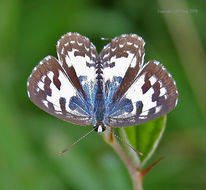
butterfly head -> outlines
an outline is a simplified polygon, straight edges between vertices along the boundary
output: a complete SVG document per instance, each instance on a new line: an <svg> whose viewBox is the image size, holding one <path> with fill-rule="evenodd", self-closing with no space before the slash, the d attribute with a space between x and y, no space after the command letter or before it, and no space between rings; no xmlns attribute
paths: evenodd
<svg viewBox="0 0 206 190"><path fill-rule="evenodd" d="M103 122L97 122L95 126L94 125L94 129L97 133L101 133L105 131L106 129L106 127Z"/></svg>

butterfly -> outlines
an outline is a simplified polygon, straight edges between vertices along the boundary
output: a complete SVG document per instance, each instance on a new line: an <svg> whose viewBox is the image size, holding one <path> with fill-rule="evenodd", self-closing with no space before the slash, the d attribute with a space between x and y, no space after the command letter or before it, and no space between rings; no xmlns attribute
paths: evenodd
<svg viewBox="0 0 206 190"><path fill-rule="evenodd" d="M32 102L40 108L50 114L58 118L77 125L86 126L94 126L94 130L101 134L108 126L113 128L132 126L147 122L166 114L176 107L178 99L178 94L175 82L170 73L159 62L154 60L144 63L144 59L145 53L144 48L145 42L141 37L135 34L123 34L111 40L109 44L104 47L102 51L98 54L96 48L88 38L77 33L67 33L61 37L56 46L58 59L52 56L45 57L33 70L28 79L27 86L28 95Z"/></svg>

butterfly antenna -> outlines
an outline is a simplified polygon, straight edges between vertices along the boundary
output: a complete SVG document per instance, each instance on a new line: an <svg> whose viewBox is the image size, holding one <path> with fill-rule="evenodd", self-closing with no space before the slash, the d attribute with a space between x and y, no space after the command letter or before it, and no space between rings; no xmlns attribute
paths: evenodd
<svg viewBox="0 0 206 190"><path fill-rule="evenodd" d="M132 146L132 145L127 142L117 135L111 130L110 132L120 141L130 147L133 151L142 156L143 156L143 153L137 150L133 147Z"/></svg>
<svg viewBox="0 0 206 190"><path fill-rule="evenodd" d="M81 137L76 141L72 144L70 145L62 151L58 153L61 155L70 149L75 145L80 142L80 141L86 137L96 129L94 128Z"/></svg>

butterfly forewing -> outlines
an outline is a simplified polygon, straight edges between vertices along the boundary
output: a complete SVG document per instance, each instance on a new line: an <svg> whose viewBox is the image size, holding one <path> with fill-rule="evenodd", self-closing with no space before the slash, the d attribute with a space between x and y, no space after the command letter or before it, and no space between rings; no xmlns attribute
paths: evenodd
<svg viewBox="0 0 206 190"><path fill-rule="evenodd" d="M121 127L135 125L143 123L157 118L168 113L170 111L175 107L177 103L178 95L175 82L173 78L159 62L155 61L151 61L146 64L130 87L121 98L121 100L114 106L113 111L110 115L109 121L109 125L116 127Z"/></svg>
<svg viewBox="0 0 206 190"><path fill-rule="evenodd" d="M96 72L95 68L96 64L98 55L96 49L96 48L90 41L87 37L82 36L77 33L66 33L57 43L57 54L59 59L59 63L71 80L72 82L75 86L84 96L84 97L88 99L88 101L93 101L95 92Z"/></svg>
<svg viewBox="0 0 206 190"><path fill-rule="evenodd" d="M103 67L103 76L105 85L105 89L106 99L115 101L117 98L122 96L122 95L128 88L136 76L144 60L144 47L145 43L142 38L134 34L130 34L128 35L124 34L120 36L113 39L110 44L104 47L100 55L100 57Z"/></svg>
<svg viewBox="0 0 206 190"><path fill-rule="evenodd" d="M35 67L33 71L28 80L27 87L28 91L28 95L33 103L48 113L66 121L76 124L83 125L91 125L91 119L89 111L87 102L84 100L83 96L74 85L61 66L57 59L51 56L48 56L42 60L37 67Z"/></svg>

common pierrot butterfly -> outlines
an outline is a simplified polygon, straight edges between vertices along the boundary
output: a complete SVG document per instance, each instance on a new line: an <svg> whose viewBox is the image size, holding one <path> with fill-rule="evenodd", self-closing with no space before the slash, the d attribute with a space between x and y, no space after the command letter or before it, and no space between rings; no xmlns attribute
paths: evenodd
<svg viewBox="0 0 206 190"><path fill-rule="evenodd" d="M178 95L174 79L158 61L153 60L144 64L144 58L145 54L144 49L145 42L141 37L135 34L124 34L111 40L109 44L104 47L100 54L97 53L96 47L92 44L88 38L76 33L66 33L57 43L57 53L58 59L52 56L45 57L33 70L27 82L28 95L32 102L48 113L58 118L77 125L86 126L94 125L94 130L99 133L103 132L107 126L116 128L137 125L157 118L171 111L177 105Z"/></svg>

